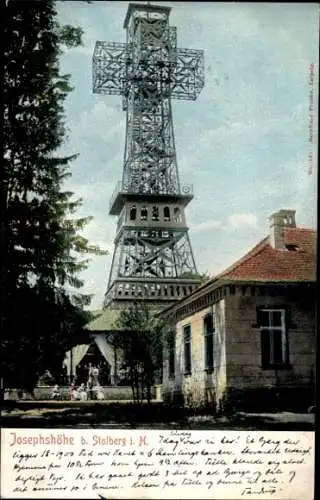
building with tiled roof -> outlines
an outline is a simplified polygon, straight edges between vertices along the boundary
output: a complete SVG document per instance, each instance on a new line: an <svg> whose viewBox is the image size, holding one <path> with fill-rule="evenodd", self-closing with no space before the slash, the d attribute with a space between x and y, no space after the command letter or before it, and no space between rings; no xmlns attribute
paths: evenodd
<svg viewBox="0 0 320 500"><path fill-rule="evenodd" d="M173 325L171 338L167 347L164 365L163 394L166 399L182 398L194 405L210 404L222 408L228 405L247 407L252 402L259 407L282 404L288 409L297 402L306 407L312 404L314 385L315 357L315 294L316 272L316 230L296 227L294 210L281 210L271 216L269 234L244 256L223 272L205 283L190 295L162 312Z"/></svg>

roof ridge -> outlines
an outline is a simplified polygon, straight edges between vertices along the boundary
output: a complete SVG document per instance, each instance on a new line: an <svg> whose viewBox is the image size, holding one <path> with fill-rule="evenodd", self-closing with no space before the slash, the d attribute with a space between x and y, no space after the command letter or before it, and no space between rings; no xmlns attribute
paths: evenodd
<svg viewBox="0 0 320 500"><path fill-rule="evenodd" d="M305 231L317 233L317 230L312 228L302 227L290 227L286 226L285 229L286 230L304 231Z"/></svg>
<svg viewBox="0 0 320 500"><path fill-rule="evenodd" d="M234 263L219 274L215 277L218 278L222 278L226 276L232 271L236 269L241 265L251 258L254 257L260 253L261 253L268 243L269 241L269 236L266 236L261 240L242 257L239 259Z"/></svg>

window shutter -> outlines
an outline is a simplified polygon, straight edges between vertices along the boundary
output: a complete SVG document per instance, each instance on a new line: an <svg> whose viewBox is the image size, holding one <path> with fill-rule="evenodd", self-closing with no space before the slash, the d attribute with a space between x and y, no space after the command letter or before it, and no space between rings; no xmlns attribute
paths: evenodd
<svg viewBox="0 0 320 500"><path fill-rule="evenodd" d="M283 353L282 338L282 334L281 330L274 330L273 334L274 350L274 363L278 364L283 362Z"/></svg>
<svg viewBox="0 0 320 500"><path fill-rule="evenodd" d="M262 367L267 367L270 363L270 331L266 329L262 329L264 330L261 330L261 357Z"/></svg>

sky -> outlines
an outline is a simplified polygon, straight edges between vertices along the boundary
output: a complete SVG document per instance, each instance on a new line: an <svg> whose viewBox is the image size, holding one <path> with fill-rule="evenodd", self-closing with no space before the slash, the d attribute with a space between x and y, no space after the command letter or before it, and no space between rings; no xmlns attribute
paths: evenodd
<svg viewBox="0 0 320 500"><path fill-rule="evenodd" d="M193 185L194 198L186 209L190 239L198 271L213 276L231 265L269 233L269 215L283 208L296 210L297 226L316 228L317 143L319 12L317 3L167 2L154 2L171 7L170 25L177 27L178 48L203 49L205 62L205 86L196 101L172 101L172 107L178 165L181 182ZM84 201L77 215L94 217L83 233L91 242L109 251L108 255L92 257L89 268L81 274L85 282L82 292L94 294L90 309L101 309L111 266L117 217L108 215L109 201L117 181L121 179L126 129L121 96L92 94L92 56L96 40L125 42L123 23L129 2L103 1L60 1L56 2L59 22L81 27L84 31L83 46L66 50L60 60L61 72L70 74L73 91L67 98L65 112L68 137L62 149L63 154L80 154L70 165L72 175L65 187Z"/></svg>

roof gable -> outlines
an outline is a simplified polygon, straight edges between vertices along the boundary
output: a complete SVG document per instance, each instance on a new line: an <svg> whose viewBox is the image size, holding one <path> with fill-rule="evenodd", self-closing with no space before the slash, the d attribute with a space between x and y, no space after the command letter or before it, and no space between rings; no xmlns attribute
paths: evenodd
<svg viewBox="0 0 320 500"><path fill-rule="evenodd" d="M243 257L216 277L217 278L226 278L234 280L263 281L315 281L316 277L316 231L310 229L292 228L285 228L285 244L288 247L284 249L276 249L271 246L269 240L268 236L261 241Z"/></svg>

